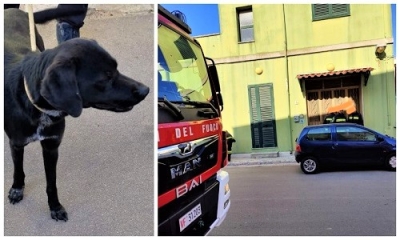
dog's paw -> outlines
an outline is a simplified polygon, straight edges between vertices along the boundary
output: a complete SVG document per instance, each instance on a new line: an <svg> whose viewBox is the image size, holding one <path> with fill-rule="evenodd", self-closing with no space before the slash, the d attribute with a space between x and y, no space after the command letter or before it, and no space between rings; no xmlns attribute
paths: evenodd
<svg viewBox="0 0 400 240"><path fill-rule="evenodd" d="M8 197L11 204L13 204L17 203L23 199L23 194L24 188L20 189L15 188L11 188L9 191L9 193Z"/></svg>
<svg viewBox="0 0 400 240"><path fill-rule="evenodd" d="M55 209L49 211L51 211L51 218L56 220L57 222L58 220L65 221L65 223L68 219L68 215L66 211L63 206L60 205L60 206Z"/></svg>

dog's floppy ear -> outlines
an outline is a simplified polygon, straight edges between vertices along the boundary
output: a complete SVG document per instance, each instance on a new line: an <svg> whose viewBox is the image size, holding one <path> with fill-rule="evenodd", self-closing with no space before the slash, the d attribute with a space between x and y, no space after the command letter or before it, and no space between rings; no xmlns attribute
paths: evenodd
<svg viewBox="0 0 400 240"><path fill-rule="evenodd" d="M80 96L78 85L76 80L76 76L75 65L73 60L60 57L55 59L51 65L46 69L45 75L42 81L40 89L40 93L51 105L57 109L65 112L73 117L79 117L82 111L82 100Z"/></svg>

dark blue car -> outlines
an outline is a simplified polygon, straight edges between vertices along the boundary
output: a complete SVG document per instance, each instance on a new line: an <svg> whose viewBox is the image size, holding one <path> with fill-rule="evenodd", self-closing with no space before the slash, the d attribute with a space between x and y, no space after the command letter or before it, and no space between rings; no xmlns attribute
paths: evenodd
<svg viewBox="0 0 400 240"><path fill-rule="evenodd" d="M307 174L317 173L323 165L348 165L352 164L365 165L381 165L392 171L396 171L396 139L380 133L360 125L352 123L333 123L331 124L313 125L305 127L300 134L296 141L295 159L300 165L302 171Z"/></svg>

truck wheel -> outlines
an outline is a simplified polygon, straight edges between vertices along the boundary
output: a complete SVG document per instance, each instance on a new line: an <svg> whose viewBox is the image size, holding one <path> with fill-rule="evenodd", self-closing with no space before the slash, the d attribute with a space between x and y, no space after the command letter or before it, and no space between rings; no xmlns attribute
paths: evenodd
<svg viewBox="0 0 400 240"><path fill-rule="evenodd" d="M388 170L392 171L396 171L396 155L395 153L391 153L386 159L386 165L388 169Z"/></svg>
<svg viewBox="0 0 400 240"><path fill-rule="evenodd" d="M301 162L300 166L302 171L306 174L313 174L318 172L319 170L319 164L315 158L313 157L305 157Z"/></svg>

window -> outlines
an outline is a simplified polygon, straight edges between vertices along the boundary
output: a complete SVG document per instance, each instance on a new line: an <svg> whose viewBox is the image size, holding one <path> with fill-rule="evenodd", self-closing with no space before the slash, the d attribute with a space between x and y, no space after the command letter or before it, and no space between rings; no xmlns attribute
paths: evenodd
<svg viewBox="0 0 400 240"><path fill-rule="evenodd" d="M339 141L375 141L377 140L375 134L364 129L356 127L350 126L338 126L336 127L337 139Z"/></svg>
<svg viewBox="0 0 400 240"><path fill-rule="evenodd" d="M349 4L312 4L312 17L313 21L328 19L347 16L350 16L350 8Z"/></svg>
<svg viewBox="0 0 400 240"><path fill-rule="evenodd" d="M251 7L247 7L245 8L238 8L237 11L239 30L239 42L245 42L254 41L254 33L253 14L252 9Z"/></svg>
<svg viewBox="0 0 400 240"><path fill-rule="evenodd" d="M313 128L308 131L306 138L311 141L327 141L331 140L331 132L330 127L321 127L319 128Z"/></svg>
<svg viewBox="0 0 400 240"><path fill-rule="evenodd" d="M276 122L274 112L273 89L273 84L263 84L259 85L249 86L249 97L251 116L251 123L252 145L253 148L258 148L277 147Z"/></svg>

